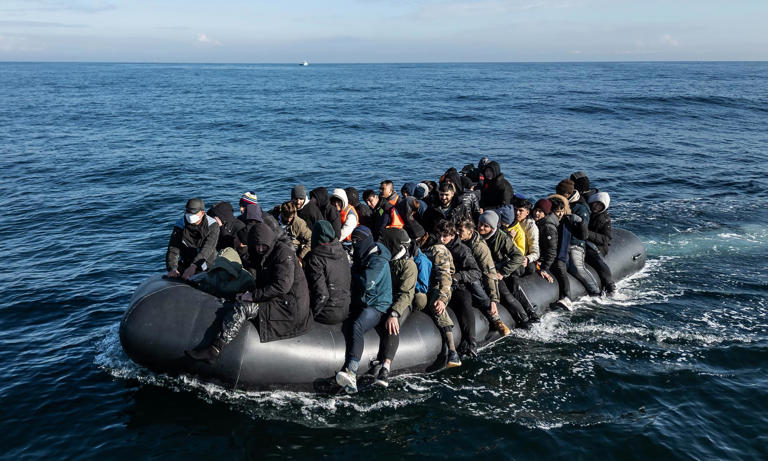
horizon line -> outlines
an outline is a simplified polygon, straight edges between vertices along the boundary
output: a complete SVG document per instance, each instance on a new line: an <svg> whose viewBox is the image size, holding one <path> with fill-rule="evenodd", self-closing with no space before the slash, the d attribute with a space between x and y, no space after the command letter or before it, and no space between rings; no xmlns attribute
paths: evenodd
<svg viewBox="0 0 768 461"><path fill-rule="evenodd" d="M307 60L310 65L376 65L431 64L547 64L566 63L575 64L606 63L729 63L763 63L768 61L756 59L754 60L581 60L552 60L498 61L341 61L337 62L323 61L313 63ZM249 61L216 61L212 62L196 61L155 61L123 60L119 61L101 60L88 61L78 60L0 60L0 64L163 64L228 65L301 65L302 61L269 62Z"/></svg>

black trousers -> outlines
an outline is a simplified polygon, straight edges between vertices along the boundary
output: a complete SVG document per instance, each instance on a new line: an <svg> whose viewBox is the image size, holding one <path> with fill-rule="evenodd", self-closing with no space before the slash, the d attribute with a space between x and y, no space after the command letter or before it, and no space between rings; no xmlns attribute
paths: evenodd
<svg viewBox="0 0 768 461"><path fill-rule="evenodd" d="M379 360L382 361L388 360L393 361L399 347L400 339L400 334L389 334L386 328L387 319L379 326L380 330L380 336L381 340L380 345ZM409 307L398 320L401 332L405 322L410 314L411 310Z"/></svg>
<svg viewBox="0 0 768 461"><path fill-rule="evenodd" d="M606 287L613 282L612 274L610 269L606 263L603 257L598 250L594 249L589 245L587 245L586 252L586 262L596 270L601 281L602 287Z"/></svg>

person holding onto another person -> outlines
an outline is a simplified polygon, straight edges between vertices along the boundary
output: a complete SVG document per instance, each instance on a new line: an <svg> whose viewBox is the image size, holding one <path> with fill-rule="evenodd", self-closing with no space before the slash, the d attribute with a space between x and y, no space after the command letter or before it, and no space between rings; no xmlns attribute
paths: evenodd
<svg viewBox="0 0 768 461"><path fill-rule="evenodd" d="M216 257L216 247L218 243L219 225L215 219L206 215L203 200L199 198L192 198L187 201L184 215L175 224L169 240L166 255L167 277L181 277L186 280L192 277L195 273L207 270Z"/></svg>

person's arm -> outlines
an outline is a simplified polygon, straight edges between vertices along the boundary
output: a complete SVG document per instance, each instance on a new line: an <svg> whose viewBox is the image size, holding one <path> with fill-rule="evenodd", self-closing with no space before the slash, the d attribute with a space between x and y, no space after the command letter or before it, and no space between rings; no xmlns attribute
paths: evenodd
<svg viewBox="0 0 768 461"><path fill-rule="evenodd" d="M540 258L540 269L545 272L549 272L551 266L554 262L557 256L558 244L557 228L553 226L544 224L541 240L546 239L547 241L546 253Z"/></svg>
<svg viewBox="0 0 768 461"><path fill-rule="evenodd" d="M498 274L501 278L505 278L513 274L522 264L524 257L520 251L511 240L507 239L502 250L503 257L496 263L495 267Z"/></svg>
<svg viewBox="0 0 768 461"><path fill-rule="evenodd" d="M358 225L358 220L356 214L350 212L347 214L347 218L343 225L342 225L340 233L339 240L342 241L347 238Z"/></svg>
<svg viewBox="0 0 768 461"><path fill-rule="evenodd" d="M407 308L411 305L415 294L415 287L418 276L418 272L415 263L404 265L399 280L392 279L393 283L393 303L391 307L393 311L397 312L399 316L402 316ZM394 282L398 282L396 287Z"/></svg>
<svg viewBox="0 0 768 461"><path fill-rule="evenodd" d="M531 224L525 228L526 232L528 253L525 257L528 259L528 263L533 263L540 259L539 236L539 232L538 228L535 224Z"/></svg>
<svg viewBox="0 0 768 461"><path fill-rule="evenodd" d="M180 253L182 242L183 229L176 226L174 226L169 242L166 254L166 268L169 274L174 271L178 272L178 268Z"/></svg>
<svg viewBox="0 0 768 461"><path fill-rule="evenodd" d="M607 218L601 227L602 228L595 231L589 231L588 236L588 241L592 242L600 246L605 246L609 245L612 238L612 231L610 218Z"/></svg>
<svg viewBox="0 0 768 461"><path fill-rule="evenodd" d="M199 269L204 270L213 263L217 253L216 251L216 247L220 230L219 225L214 221L208 224L208 232L198 253L193 262ZM203 216L203 219L208 219L208 216ZM205 262L206 268L202 267Z"/></svg>
<svg viewBox="0 0 768 461"><path fill-rule="evenodd" d="M460 283L470 283L481 280L482 274L473 255L471 253L466 247L462 249L459 245L460 250L456 257L461 261L454 260L454 264L457 268L454 275L455 280ZM461 266L461 270L457 269Z"/></svg>
<svg viewBox="0 0 768 461"><path fill-rule="evenodd" d="M446 247L436 244L433 248L433 260L432 275L430 283L431 285L430 289L434 291L437 295L437 300L447 305L451 297L451 290L453 275L455 270L451 254Z"/></svg>

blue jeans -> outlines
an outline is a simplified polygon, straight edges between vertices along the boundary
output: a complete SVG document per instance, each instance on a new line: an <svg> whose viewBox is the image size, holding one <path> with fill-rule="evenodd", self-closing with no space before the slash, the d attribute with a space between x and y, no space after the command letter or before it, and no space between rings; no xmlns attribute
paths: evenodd
<svg viewBox="0 0 768 461"><path fill-rule="evenodd" d="M347 357L345 367L355 372L362 356L364 345L364 334L371 329L375 328L381 321L385 314L374 308L366 306L354 322L352 326L351 342L348 346Z"/></svg>

